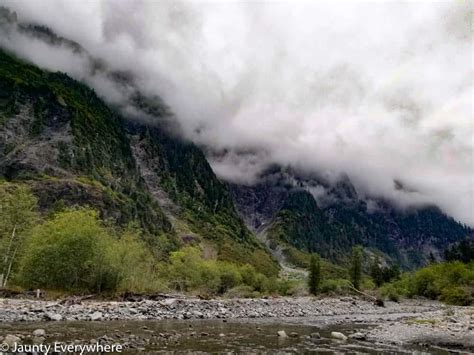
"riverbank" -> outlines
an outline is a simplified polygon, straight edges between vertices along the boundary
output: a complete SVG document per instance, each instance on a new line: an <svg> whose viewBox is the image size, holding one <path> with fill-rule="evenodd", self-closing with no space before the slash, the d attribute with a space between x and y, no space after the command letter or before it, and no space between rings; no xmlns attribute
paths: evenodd
<svg viewBox="0 0 474 355"><path fill-rule="evenodd" d="M169 298L157 301L149 300L144 300L137 302L100 301L88 300L70 304L66 302L17 299L0 299L0 320L5 322L28 321L36 322L54 320L76 321L141 320L186 319L212 319L310 317L322 316L327 317L342 315L350 316L379 315L394 313L415 314L441 310L447 308L438 302L418 301L406 301L402 303L388 302L385 307L379 307L370 302L353 297L327 298L320 299L309 297L282 297L263 299L221 299L205 300L194 298Z"/></svg>
<svg viewBox="0 0 474 355"><path fill-rule="evenodd" d="M204 300L192 298L170 298L156 301L144 300L137 302L95 301L89 300L71 304L58 301L50 301L15 299L0 299L1 336L9 334L27 342L35 339L33 332L37 329L54 329L52 338L68 341L66 333L61 333L60 329L79 327L83 333L96 328L100 329L99 333L104 342L121 341L133 346L145 346L148 342L157 341L160 346L171 341L183 342L205 337L204 342L221 341L219 337L243 332L239 339L267 328L268 339L279 338L278 330L284 330L295 346L314 346L315 341L310 335L316 332L323 334L327 330L339 327L349 343L337 346L359 346L372 347L389 346L402 347L407 345L428 346L437 345L451 349L474 352L474 307L463 307L447 306L436 302L420 300L407 300L400 303L386 302L385 307L379 307L370 302L353 297L325 298L298 297L290 298L283 297L263 299L226 299ZM253 333L247 335L244 330L231 330L239 325L252 328ZM330 333L316 341L341 342L341 339L332 339ZM127 324L128 332L116 330L117 324ZM152 331L153 327L159 327L161 323L167 330ZM90 339L76 335L74 341L85 341Z"/></svg>

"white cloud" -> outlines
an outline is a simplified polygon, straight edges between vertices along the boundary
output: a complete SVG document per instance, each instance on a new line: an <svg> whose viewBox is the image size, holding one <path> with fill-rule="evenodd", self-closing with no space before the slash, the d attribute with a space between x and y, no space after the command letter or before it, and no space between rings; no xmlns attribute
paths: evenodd
<svg viewBox="0 0 474 355"><path fill-rule="evenodd" d="M148 93L161 95L171 107L189 139L218 151L228 150L228 156L210 160L216 172L227 179L251 181L253 176L270 163L287 164L311 170L347 173L361 191L394 199L401 203L435 203L454 217L474 226L473 100L473 49L471 28L472 2L439 3L435 2L204 2L110 1L94 2L45 0L36 2L6 0L7 6L18 11L19 18L46 24L58 33L81 43L92 55L104 59L112 68L130 70L136 75L141 89ZM70 58L60 49L49 49L37 43L32 47L17 41L11 48L46 68L66 71L79 78L83 77L81 59ZM88 80L101 93L115 101L120 98L101 79ZM394 189L394 178L416 188L417 193L408 194ZM254 156L235 153L248 150L259 153Z"/></svg>

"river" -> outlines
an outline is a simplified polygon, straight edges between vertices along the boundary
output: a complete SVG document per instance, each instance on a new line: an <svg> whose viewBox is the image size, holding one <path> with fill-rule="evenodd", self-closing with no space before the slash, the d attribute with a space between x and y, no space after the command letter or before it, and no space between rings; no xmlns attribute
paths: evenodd
<svg viewBox="0 0 474 355"><path fill-rule="evenodd" d="M22 343L40 343L51 344L55 342L74 344L119 344L124 347L123 353L134 353L138 351L149 353L195 352L200 353L240 353L315 354L362 354L437 354L442 355L451 353L449 351L429 346L397 346L379 345L368 341L350 339L343 341L332 338L331 332L336 331L348 335L361 330L366 330L372 325L362 324L349 324L320 327L309 318L299 319L297 324L290 321L273 319L245 320L174 320L144 321L54 322L39 323L35 322L0 323L0 333L5 334L13 334L22 338ZM44 329L46 334L43 338L33 336L33 332L39 328ZM279 337L278 332L283 330L288 337Z"/></svg>

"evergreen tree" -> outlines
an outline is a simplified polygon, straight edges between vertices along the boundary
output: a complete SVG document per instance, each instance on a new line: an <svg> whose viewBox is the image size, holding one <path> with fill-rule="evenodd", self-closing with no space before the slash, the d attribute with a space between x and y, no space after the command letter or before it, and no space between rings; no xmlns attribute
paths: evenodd
<svg viewBox="0 0 474 355"><path fill-rule="evenodd" d="M380 266L380 258L377 256L373 258L370 268L370 275L374 282L377 287L380 287L384 281L384 273L381 267Z"/></svg>
<svg viewBox="0 0 474 355"><path fill-rule="evenodd" d="M433 253L431 252L430 251L429 258L429 264L433 264L436 263L436 259Z"/></svg>
<svg viewBox="0 0 474 355"><path fill-rule="evenodd" d="M318 254L312 254L311 257L310 261L309 274L309 281L308 279L310 293L314 295L318 294L320 284L321 282L321 267L320 258Z"/></svg>
<svg viewBox="0 0 474 355"><path fill-rule="evenodd" d="M350 272L350 278L354 288L359 289L362 276L362 258L363 250L361 246L354 246L352 250L352 254Z"/></svg>

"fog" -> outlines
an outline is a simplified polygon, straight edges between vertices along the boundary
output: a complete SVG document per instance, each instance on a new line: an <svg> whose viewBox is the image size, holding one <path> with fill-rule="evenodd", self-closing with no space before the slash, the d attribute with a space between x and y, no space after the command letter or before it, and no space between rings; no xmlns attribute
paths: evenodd
<svg viewBox="0 0 474 355"><path fill-rule="evenodd" d="M1 4L17 12L19 21L47 25L58 34L81 44L88 55L75 52L65 46L53 46L18 33L11 33L0 40L1 45L47 69L63 71L90 84L109 102L116 103L126 99L126 92L119 90L104 76L90 71L89 55L102 60L112 69L129 71L134 74L136 86L147 95L159 95L170 107L186 138L204 147L214 171L225 180L249 184L256 182L260 173L273 164L334 176L344 173L350 177L361 196L382 196L395 201L402 206L433 203L458 220L474 226L474 190L473 49L471 23L473 16L472 2L308 2L298 1L276 2L197 2L117 0L96 2L43 0L39 1L3 0ZM410 188L398 189L395 180Z"/></svg>

